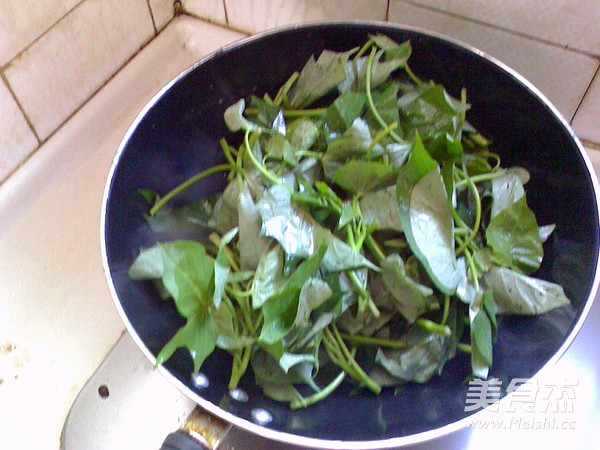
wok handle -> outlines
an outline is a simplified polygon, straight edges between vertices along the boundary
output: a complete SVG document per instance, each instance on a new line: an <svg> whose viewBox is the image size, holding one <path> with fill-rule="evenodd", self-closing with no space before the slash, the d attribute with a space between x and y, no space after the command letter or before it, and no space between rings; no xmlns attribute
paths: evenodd
<svg viewBox="0 0 600 450"><path fill-rule="evenodd" d="M214 450L221 448L219 444L231 428L231 424L198 407L196 407L189 415L180 429L169 434L165 439L160 450Z"/></svg>
<svg viewBox="0 0 600 450"><path fill-rule="evenodd" d="M179 430L169 434L162 444L160 450L212 450L212 447L205 438L197 433L194 433L189 430Z"/></svg>

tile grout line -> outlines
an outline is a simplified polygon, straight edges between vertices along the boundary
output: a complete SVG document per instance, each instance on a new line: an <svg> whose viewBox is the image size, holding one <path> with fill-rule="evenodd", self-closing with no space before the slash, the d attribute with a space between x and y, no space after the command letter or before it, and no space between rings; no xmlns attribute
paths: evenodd
<svg viewBox="0 0 600 450"><path fill-rule="evenodd" d="M158 30L152 9L151 5L150 4L150 0L146 0L147 7L149 12L152 24L154 31L154 36L156 36L158 32Z"/></svg>
<svg viewBox="0 0 600 450"><path fill-rule="evenodd" d="M409 0L396 0L397 1L417 8L431 11L453 18L464 20L475 24L500 31L533 41L578 54L592 58L600 62L600 55L586 51L570 47L567 45L562 45L556 42L534 36L480 20L464 16L456 13L433 7ZM389 3L395 0L392 0L388 0Z"/></svg>
<svg viewBox="0 0 600 450"><path fill-rule="evenodd" d="M600 62L596 65L596 69L590 80L590 81L585 90L581 96L570 121L568 123L572 124L587 95L591 89L592 86L597 77L600 77Z"/></svg>
<svg viewBox="0 0 600 450"><path fill-rule="evenodd" d="M5 74L3 69L0 69L0 78L5 85L16 104L18 108L21 112L27 124L34 136L38 144L33 151L35 151L41 145L42 141L35 128L32 121L18 98Z"/></svg>
<svg viewBox="0 0 600 450"><path fill-rule="evenodd" d="M223 4L224 11L225 17L225 22L229 27L229 20L228 13L227 4L226 0L222 0Z"/></svg>
<svg viewBox="0 0 600 450"><path fill-rule="evenodd" d="M68 11L62 16L36 37L23 48L19 51L4 64L0 69L3 70L9 67L13 61L19 58L33 46L38 42L68 16L74 12L78 8L87 0L81 0L76 4Z"/></svg>
<svg viewBox="0 0 600 450"><path fill-rule="evenodd" d="M0 78L4 81L20 109L23 113L28 124L32 130L38 142L37 146L17 164L17 166L7 173L4 177L0 178L0 186L18 170L39 151L42 146L64 127L67 122L81 110L112 80L119 74L124 67L128 64L161 33L165 30L175 17L172 17L165 25L162 30L141 45L134 53L129 56L125 62L121 65L95 90L77 107L43 140L39 137L28 116L24 112L18 100L14 94L4 75L3 71L0 67Z"/></svg>

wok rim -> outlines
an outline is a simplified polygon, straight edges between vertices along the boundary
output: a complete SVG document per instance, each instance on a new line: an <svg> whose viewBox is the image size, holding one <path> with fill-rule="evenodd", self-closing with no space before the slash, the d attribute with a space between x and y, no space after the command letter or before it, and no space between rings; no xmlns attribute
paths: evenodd
<svg viewBox="0 0 600 450"><path fill-rule="evenodd" d="M267 439L306 448L360 450L389 449L425 443L464 429L483 415L486 410L481 410L471 415L441 427L409 435L376 440L356 441L331 440L309 437L271 429L254 423L227 411L197 394L162 365L156 366L156 358L140 337L128 317L120 301L112 278L108 260L106 236L106 214L113 180L122 155L130 139L151 108L168 92L170 88L195 69L221 54L225 53L277 34L295 30L350 26L378 27L384 29L407 31L442 40L457 46L486 60L511 76L541 102L568 132L585 164L591 183L594 196L598 230L600 230L600 205L599 201L600 185L589 157L581 142L566 119L541 91L526 78L503 62L472 45L446 35L423 28L400 23L372 20L331 20L305 22L298 24L281 26L238 39L206 55L176 75L159 90L144 106L130 125L122 139L110 167L105 185L100 216L100 246L103 270L112 299L119 315L131 337L158 372L183 394L205 410L234 426ZM578 334L590 311L597 295L600 282L600 247L596 251L596 264L590 291L577 320L573 324L563 343L555 353L530 379L538 378L545 374L563 356ZM511 401L512 392L495 404L503 405Z"/></svg>

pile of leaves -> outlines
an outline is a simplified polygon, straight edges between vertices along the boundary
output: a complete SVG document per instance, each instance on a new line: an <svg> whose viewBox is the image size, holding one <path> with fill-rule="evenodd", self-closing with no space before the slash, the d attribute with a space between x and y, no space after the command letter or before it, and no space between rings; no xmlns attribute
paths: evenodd
<svg viewBox="0 0 600 450"><path fill-rule="evenodd" d="M323 51L317 59L311 57L301 71L294 73L273 97L253 95L230 106L223 116L237 142L220 141L225 163L204 170L161 197L150 191L143 192L152 205L147 219L155 229L185 222L204 228L210 239L163 242L142 250L128 272L133 279L155 279L159 294L172 300L186 322L160 352L156 364L163 364L179 348L188 348L196 372L217 347L233 356L229 387L234 389L249 367L265 394L294 408L305 407L328 396L345 380L372 392L409 382L423 383L442 372L444 364L458 352L470 352L472 376L486 378L493 361L493 344L497 337L497 314L534 315L569 304L561 286L531 276L541 265L544 243L554 226L539 226L526 201L525 188L529 175L524 168L502 168L499 156L490 150L490 143L465 119L469 106L464 88L457 100L438 83L420 80L409 68L410 42L398 43L383 35L373 35L362 47L343 52ZM222 193L181 208L171 208L169 201L188 186L225 171L229 182Z"/></svg>

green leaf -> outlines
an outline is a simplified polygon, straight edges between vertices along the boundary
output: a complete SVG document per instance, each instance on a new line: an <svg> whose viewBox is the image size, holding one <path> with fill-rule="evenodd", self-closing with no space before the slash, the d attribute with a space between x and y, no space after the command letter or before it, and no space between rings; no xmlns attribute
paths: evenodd
<svg viewBox="0 0 600 450"><path fill-rule="evenodd" d="M164 272L162 279L164 286L174 299L177 309L183 317L189 318L200 310L205 310L212 301L211 284L214 272L214 259L206 253L203 245L194 241L173 241L175 242L157 244L162 254Z"/></svg>
<svg viewBox="0 0 600 450"><path fill-rule="evenodd" d="M306 327L310 325L310 316L313 310L319 307L328 299L332 296L333 292L326 282L318 278L309 278L303 285L300 292L297 313L293 326L300 328Z"/></svg>
<svg viewBox="0 0 600 450"><path fill-rule="evenodd" d="M156 363L158 365L162 364L169 359L178 348L187 348L192 358L195 372L199 371L205 359L214 351L217 340L217 333L214 318L209 314L196 314L188 318L186 323L161 350L157 356Z"/></svg>
<svg viewBox="0 0 600 450"><path fill-rule="evenodd" d="M377 161L350 160L337 169L334 174L334 182L347 191L356 194L361 195L392 183L395 177L394 168L385 162Z"/></svg>
<svg viewBox="0 0 600 450"><path fill-rule="evenodd" d="M301 118L294 121L289 125L286 137L295 151L302 151L310 149L318 138L320 133L319 129L313 120L305 118Z"/></svg>
<svg viewBox="0 0 600 450"><path fill-rule="evenodd" d="M399 124L400 122L398 107L397 103L399 87L399 83L390 83L382 90L377 90L372 93L372 97L375 108L385 123L390 124L394 123ZM375 129L381 128L378 121L369 110L367 117L368 123Z"/></svg>
<svg viewBox="0 0 600 450"><path fill-rule="evenodd" d="M492 325L488 316L484 308L480 308L475 314L471 321L470 327L471 341L471 358L473 374L477 377L485 379L487 378L489 367L491 367L493 361L492 348Z"/></svg>
<svg viewBox="0 0 600 450"><path fill-rule="evenodd" d="M559 307L569 305L570 301L565 294L563 288L558 284L524 275L508 268L494 266L484 274L482 280L487 288L493 292L493 298L498 314L539 315Z"/></svg>
<svg viewBox="0 0 600 450"><path fill-rule="evenodd" d="M239 234L238 245L241 269L244 270L254 270L256 267L261 256L271 241L268 237L262 236L260 234L262 223L260 214L250 191L247 180L245 180L238 199L238 206L237 210Z"/></svg>
<svg viewBox="0 0 600 450"><path fill-rule="evenodd" d="M396 186L390 186L386 188L367 193L360 199L359 204L362 214L364 223L369 224L376 224L377 229L385 229L398 231L402 231L398 211L394 206L396 198Z"/></svg>
<svg viewBox="0 0 600 450"><path fill-rule="evenodd" d="M164 271L162 254L159 246L155 246L141 250L138 256L128 270L128 276L135 280L150 279L157 279L162 278Z"/></svg>
<svg viewBox="0 0 600 450"><path fill-rule="evenodd" d="M539 268L543 257L543 248L538 225L535 215L527 205L525 197L521 197L520 199L506 207L491 220L486 230L486 237L487 243L493 250L493 259L496 264L512 268L526 274L530 274Z"/></svg>
<svg viewBox="0 0 600 450"><path fill-rule="evenodd" d="M421 263L438 289L444 294L453 295L459 282L459 277L454 249L454 226L448 198L438 165L427 153L417 136L414 149L406 165L399 173L396 190L400 222L411 250Z"/></svg>
<svg viewBox="0 0 600 450"><path fill-rule="evenodd" d="M213 292L213 306L218 309L221 303L223 297L230 272L230 266L225 253L225 246L231 242L238 233L238 229L234 228L222 237L217 255L215 259L214 265Z"/></svg>
<svg viewBox="0 0 600 450"><path fill-rule="evenodd" d="M312 55L300 73L298 79L289 92L289 99L292 107L299 108L307 106L328 93L346 78L345 67L346 63L355 50L341 53L335 52L328 50L324 50L316 61Z"/></svg>
<svg viewBox="0 0 600 450"><path fill-rule="evenodd" d="M393 376L404 381L410 381L420 383L424 383L428 381L437 373L444 350L446 340L445 336L438 334L410 331L408 339L409 345L407 349L398 350L382 349L378 349L375 361L384 368Z"/></svg>
<svg viewBox="0 0 600 450"><path fill-rule="evenodd" d="M406 273L403 259L397 254L388 255L381 265L384 283L391 294L396 308L409 323L413 323L419 316L428 311L433 302L437 304L436 299L427 299L434 293L431 289L417 282L409 277Z"/></svg>
<svg viewBox="0 0 600 450"><path fill-rule="evenodd" d="M247 130L252 131L259 131L263 128L258 125L245 118L243 114L245 109L245 99L240 99L239 101L232 105L227 108L224 114L224 119L227 126L231 131Z"/></svg>
<svg viewBox="0 0 600 450"><path fill-rule="evenodd" d="M520 174L520 172L513 169L509 169L503 175L492 180L492 196L491 217L492 219L497 216L500 212L525 196L525 192Z"/></svg>
<svg viewBox="0 0 600 450"><path fill-rule="evenodd" d="M354 159L364 156L372 143L372 139L370 129L366 121L361 118L357 118L353 123L351 127L345 131L342 135L337 137L328 143L327 148L323 156L322 161L326 179L333 180L334 173L338 168L350 159Z"/></svg>
<svg viewBox="0 0 600 450"><path fill-rule="evenodd" d="M260 308L266 301L270 297L281 289L285 283L285 278L283 274L284 258L282 249L278 244L266 250L261 256L254 276L251 289L252 295L252 307L256 309Z"/></svg>
<svg viewBox="0 0 600 450"><path fill-rule="evenodd" d="M259 340L267 344L272 344L282 339L292 328L298 312L298 305L300 293L305 282L316 275L326 250L325 246L321 246L315 253L300 264L296 270L290 277L282 289L270 297L262 306L264 318L264 322L260 334Z"/></svg>
<svg viewBox="0 0 600 450"><path fill-rule="evenodd" d="M325 120L329 126L330 130L342 133L352 126L353 121L358 118L366 102L366 94L361 92L356 92L348 91L341 94L326 110Z"/></svg>

